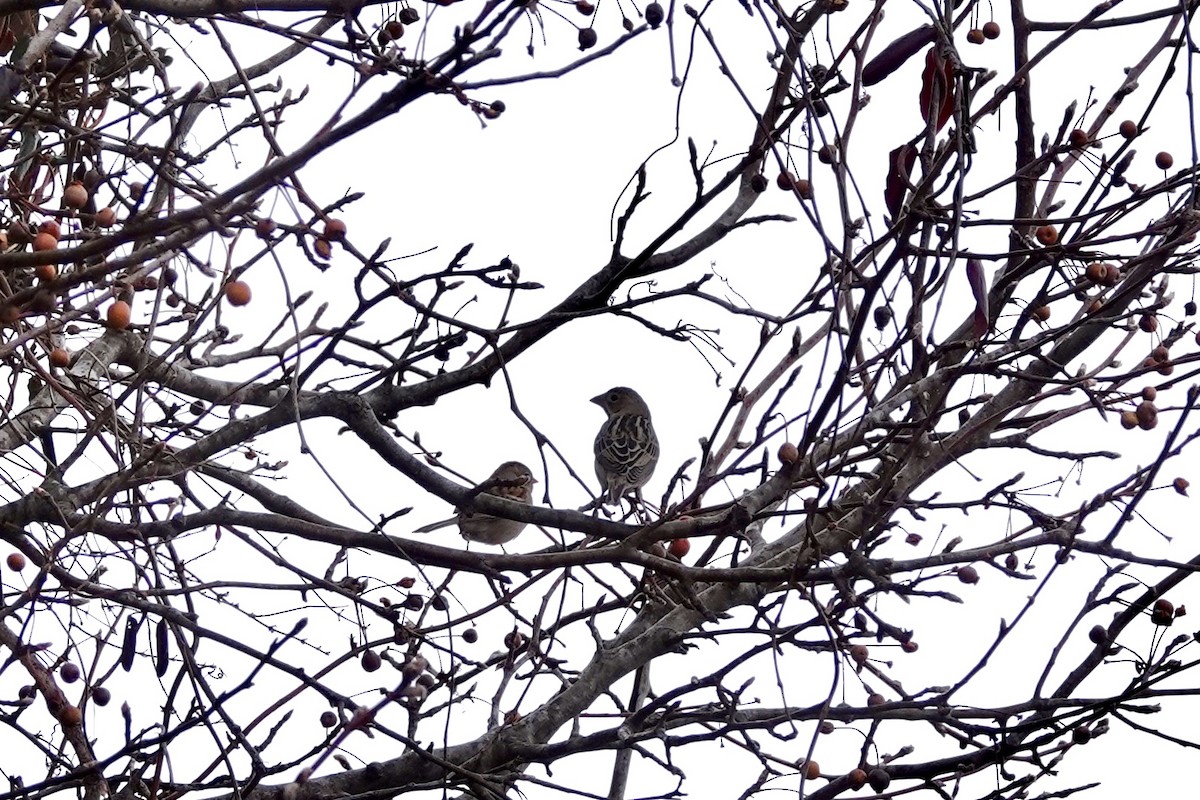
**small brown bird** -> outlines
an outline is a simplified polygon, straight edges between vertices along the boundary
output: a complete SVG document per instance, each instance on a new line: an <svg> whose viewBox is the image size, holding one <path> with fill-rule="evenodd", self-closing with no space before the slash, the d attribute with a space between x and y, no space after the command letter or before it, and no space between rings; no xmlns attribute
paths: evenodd
<svg viewBox="0 0 1200 800"><path fill-rule="evenodd" d="M599 430L594 442L595 470L603 489L602 502L616 505L627 492L640 490L650 479L658 462L659 444L646 403L637 392L627 387L616 387L590 400L602 407L609 417Z"/></svg>
<svg viewBox="0 0 1200 800"><path fill-rule="evenodd" d="M456 516L418 528L413 533L426 533L457 523L462 536L465 540L491 545L502 545L515 539L526 526L525 522L506 519L482 513L460 511ZM529 505L532 501L532 486L537 482L528 467L518 461L509 461L499 466L487 480L475 487L478 491L483 486L482 492L515 502Z"/></svg>

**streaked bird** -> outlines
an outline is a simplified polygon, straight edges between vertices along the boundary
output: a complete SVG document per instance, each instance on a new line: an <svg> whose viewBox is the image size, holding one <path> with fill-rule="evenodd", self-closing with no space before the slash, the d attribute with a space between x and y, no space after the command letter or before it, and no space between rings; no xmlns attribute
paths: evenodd
<svg viewBox="0 0 1200 800"><path fill-rule="evenodd" d="M602 503L619 504L622 497L632 491L639 493L641 489L650 479L658 462L659 446L647 404L636 391L627 387L615 387L590 400L604 409L608 417L596 436L594 444L595 470L602 487Z"/></svg>
<svg viewBox="0 0 1200 800"><path fill-rule="evenodd" d="M427 533L457 523L462 536L465 540L491 545L502 545L515 539L526 526L525 522L496 517L489 514L461 511L457 515L416 529L413 533ZM484 493L527 505L532 503L532 487L537 482L529 468L520 462L510 461L502 464L482 483L474 487Z"/></svg>

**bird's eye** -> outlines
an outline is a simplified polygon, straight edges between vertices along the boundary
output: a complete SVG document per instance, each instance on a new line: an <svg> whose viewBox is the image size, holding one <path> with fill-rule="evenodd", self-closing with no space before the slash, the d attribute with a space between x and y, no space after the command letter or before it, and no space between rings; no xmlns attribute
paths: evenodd
<svg viewBox="0 0 1200 800"><path fill-rule="evenodd" d="M618 393L614 392L609 394L609 398L610 402L616 402L620 399Z"/></svg>

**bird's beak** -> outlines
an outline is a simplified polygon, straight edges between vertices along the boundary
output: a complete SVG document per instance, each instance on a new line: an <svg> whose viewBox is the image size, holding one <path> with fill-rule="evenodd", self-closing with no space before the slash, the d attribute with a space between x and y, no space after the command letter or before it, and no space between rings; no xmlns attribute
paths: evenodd
<svg viewBox="0 0 1200 800"><path fill-rule="evenodd" d="M600 394L595 397L591 398L589 402L603 407L606 394Z"/></svg>

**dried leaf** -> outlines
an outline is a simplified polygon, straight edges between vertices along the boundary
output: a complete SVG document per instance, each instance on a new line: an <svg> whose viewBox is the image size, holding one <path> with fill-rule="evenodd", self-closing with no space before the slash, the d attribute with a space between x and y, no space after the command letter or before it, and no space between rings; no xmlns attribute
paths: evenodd
<svg viewBox="0 0 1200 800"><path fill-rule="evenodd" d="M922 118L928 124L936 111L936 130L940 130L946 124L953 112L955 101L954 67L952 62L943 58L936 46L928 49L926 56L926 65L922 75L922 82L919 99Z"/></svg>
<svg viewBox="0 0 1200 800"><path fill-rule="evenodd" d="M900 212L909 184L909 177L916 158L916 150L911 144L903 144L889 152L889 168L885 186L885 204L893 220Z"/></svg>
<svg viewBox="0 0 1200 800"><path fill-rule="evenodd" d="M975 306L973 314L973 331L976 338L981 338L986 334L989 328L989 311L987 282L982 265L978 259L968 258L966 268L967 275L975 301Z"/></svg>
<svg viewBox="0 0 1200 800"><path fill-rule="evenodd" d="M887 45L884 49L863 68L862 79L864 86L871 86L885 79L924 47L935 41L935 29L930 25L924 25L903 35Z"/></svg>

